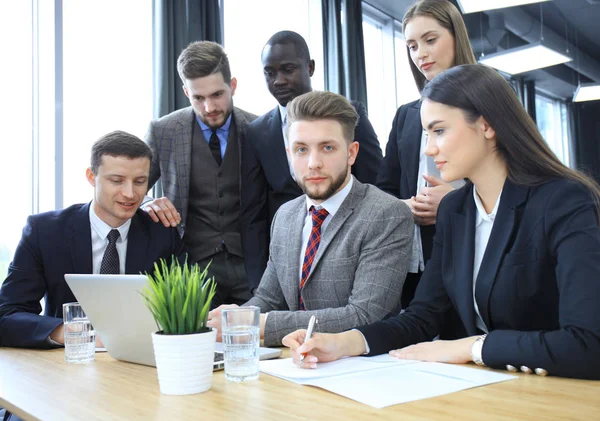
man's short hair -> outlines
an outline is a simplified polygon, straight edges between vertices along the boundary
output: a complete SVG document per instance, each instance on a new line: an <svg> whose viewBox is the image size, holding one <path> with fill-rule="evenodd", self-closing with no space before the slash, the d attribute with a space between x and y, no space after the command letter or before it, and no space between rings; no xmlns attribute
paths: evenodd
<svg viewBox="0 0 600 421"><path fill-rule="evenodd" d="M179 57L177 63L177 69L182 82L185 84L186 79L191 80L212 75L213 74L221 73L225 82L229 85L231 81L231 73L228 58L221 45L208 41L198 41L189 44L182 52Z"/></svg>
<svg viewBox="0 0 600 421"><path fill-rule="evenodd" d="M280 31L275 34L269 39L265 45L265 48L267 45L286 44L290 44L294 45L296 53L297 53L299 58L310 60L310 54L308 46L304 38L299 34L295 32L291 31Z"/></svg>
<svg viewBox="0 0 600 421"><path fill-rule="evenodd" d="M97 175L99 166L102 165L102 157L105 155L116 157L124 156L131 159L147 157L151 162L153 156L152 151L148 145L137 137L124 131L114 131L99 138L92 146L91 161L91 168L93 173Z"/></svg>
<svg viewBox="0 0 600 421"><path fill-rule="evenodd" d="M314 91L299 96L292 100L287 106L287 124L286 129L288 133L292 123L298 121L335 120L341 125L344 138L350 144L354 139L354 134L356 126L358 122L359 116L352 104L347 98L337 94L325 91Z"/></svg>

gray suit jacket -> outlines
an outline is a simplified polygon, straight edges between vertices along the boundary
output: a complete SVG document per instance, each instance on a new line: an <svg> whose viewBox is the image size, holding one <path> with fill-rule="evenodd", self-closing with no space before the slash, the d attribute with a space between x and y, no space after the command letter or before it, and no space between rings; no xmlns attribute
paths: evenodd
<svg viewBox="0 0 600 421"><path fill-rule="evenodd" d="M304 195L281 206L275 216L271 229L270 256L267 267L254 297L244 305L257 305L264 312L269 312L265 326L264 341L267 346L279 345L285 335L299 328L306 328L310 317L314 314L318 320L316 331L335 333L380 320L399 311L401 294L411 253L413 233L413 219L410 210L404 203L371 185L359 183L355 178L352 189L322 234L320 245L302 294L307 311L299 311L300 257L302 246L302 230L306 215L306 200Z"/></svg>
<svg viewBox="0 0 600 421"><path fill-rule="evenodd" d="M153 159L151 165L148 186L149 190L160 178L162 184L163 194L171 201L182 217L182 221L178 229L183 234L187 217L190 181L192 140L192 125L195 118L194 112L191 106L183 109L178 110L150 123L145 139L153 152ZM257 116L235 107L233 112L237 134L238 149L240 153L240 169L243 152L242 145L247 125L254 120Z"/></svg>

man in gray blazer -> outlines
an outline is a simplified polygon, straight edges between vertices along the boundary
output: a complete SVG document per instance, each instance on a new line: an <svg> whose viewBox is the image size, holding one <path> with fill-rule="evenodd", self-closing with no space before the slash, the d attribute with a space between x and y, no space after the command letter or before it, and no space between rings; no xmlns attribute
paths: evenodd
<svg viewBox="0 0 600 421"><path fill-rule="evenodd" d="M281 206L274 218L271 228L270 256L267 267L254 297L243 305L257 305L261 310L261 336L267 345L280 345L283 337L296 329L306 327L311 316L315 315L318 320L316 328L319 332L339 332L396 314L400 309L401 293L411 252L413 223L410 210L404 203L370 185L361 183L351 175L351 167L357 156L359 144L352 140L358 114L349 101L340 95L327 92L311 92L298 97L288 104L287 127L290 145L288 149L296 180L306 194ZM209 313L210 325L219 328L221 307Z"/></svg>
<svg viewBox="0 0 600 421"><path fill-rule="evenodd" d="M227 56L219 44L203 41L190 44L179 56L177 65L185 94L189 98L191 106L177 111L151 122L145 139L152 149L154 157L150 171L149 188L160 178L164 196L145 203L143 207L155 222L161 222L166 226L177 226L189 253L189 261L197 262L203 267L210 262L209 276L214 276L217 282L217 293L213 302L215 306L223 302L245 303L251 296L244 265L239 222L241 189L242 181L240 175L243 140L246 126L257 117L232 105L237 82L231 75Z"/></svg>

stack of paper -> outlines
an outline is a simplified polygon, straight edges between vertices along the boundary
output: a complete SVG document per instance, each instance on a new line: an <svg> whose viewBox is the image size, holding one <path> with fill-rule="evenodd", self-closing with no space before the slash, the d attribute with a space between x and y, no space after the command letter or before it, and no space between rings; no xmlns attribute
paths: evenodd
<svg viewBox="0 0 600 421"><path fill-rule="evenodd" d="M518 378L511 375L447 364L422 362L409 360L400 360L385 354L375 357L355 357L342 359L334 362L320 364L316 370L303 369L293 364L291 359L260 361L260 371L299 384L316 386L365 404L378 408L442 395L470 388Z"/></svg>

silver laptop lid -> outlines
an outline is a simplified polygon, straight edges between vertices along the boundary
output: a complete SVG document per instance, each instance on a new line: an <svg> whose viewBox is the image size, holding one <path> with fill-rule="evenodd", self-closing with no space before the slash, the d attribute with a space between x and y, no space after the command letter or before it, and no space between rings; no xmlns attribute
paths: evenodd
<svg viewBox="0 0 600 421"><path fill-rule="evenodd" d="M151 333L156 332L158 328L140 292L147 286L147 277L143 275L110 275L66 274L65 279L75 296L82 306L110 356L119 360L152 366L156 366L154 356ZM266 348L260 347L259 354L261 360L279 357L283 352L279 349ZM216 343L214 369L223 369L222 355L223 350L222 343Z"/></svg>
<svg viewBox="0 0 600 421"><path fill-rule="evenodd" d="M143 275L99 275L65 274L65 280L82 306L109 354L115 359L152 366L155 364L151 333L156 332L158 328L140 293L147 284L147 277Z"/></svg>

